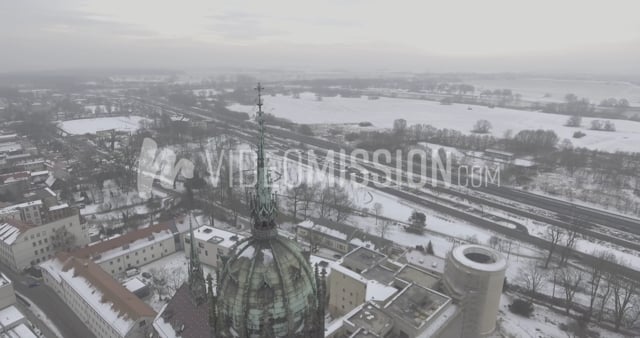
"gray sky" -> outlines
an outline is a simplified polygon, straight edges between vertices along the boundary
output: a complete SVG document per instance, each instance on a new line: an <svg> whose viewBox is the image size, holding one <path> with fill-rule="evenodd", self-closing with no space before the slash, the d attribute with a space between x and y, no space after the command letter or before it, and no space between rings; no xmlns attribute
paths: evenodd
<svg viewBox="0 0 640 338"><path fill-rule="evenodd" d="M238 0L231 1L197 0L168 1L158 0L0 0L0 72L13 71L70 68L155 67L187 68L240 67L271 67L297 69L326 69L494 72L501 71L640 74L640 0L540 0L398 1L384 0L260 1Z"/></svg>

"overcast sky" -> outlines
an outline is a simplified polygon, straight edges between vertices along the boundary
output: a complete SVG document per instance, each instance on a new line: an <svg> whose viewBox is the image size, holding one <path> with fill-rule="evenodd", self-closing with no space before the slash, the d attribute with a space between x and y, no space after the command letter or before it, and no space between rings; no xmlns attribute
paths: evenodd
<svg viewBox="0 0 640 338"><path fill-rule="evenodd" d="M311 69L325 69L495 72L499 71L640 74L640 1L634 0L474 0L464 1L338 0L246 1L185 0L177 1L147 0L0 0L0 72L70 68L116 68L167 67L180 69L221 67Z"/></svg>

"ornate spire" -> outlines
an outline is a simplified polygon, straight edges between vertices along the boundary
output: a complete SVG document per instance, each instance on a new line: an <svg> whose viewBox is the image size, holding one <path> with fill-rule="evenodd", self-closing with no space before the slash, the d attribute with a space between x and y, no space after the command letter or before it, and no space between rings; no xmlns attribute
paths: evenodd
<svg viewBox="0 0 640 338"><path fill-rule="evenodd" d="M189 213L189 223L190 245L190 254L188 268L188 278L189 288L193 297L197 304L200 304L206 300L206 288L203 271L195 245L195 239L193 234L192 219L192 215Z"/></svg>
<svg viewBox="0 0 640 338"><path fill-rule="evenodd" d="M193 215L189 214L189 226L190 250L189 265L189 269L188 273L189 279L191 279L194 271L197 270L201 270L201 266L199 261L199 257L197 251L195 247L195 243L192 224L192 216Z"/></svg>
<svg viewBox="0 0 640 338"><path fill-rule="evenodd" d="M262 88L259 82L256 88L258 95L258 99L257 103L258 109L257 116L257 120L259 127L259 133L257 145L256 191L251 202L251 210L253 221L253 236L260 239L266 239L271 238L277 234L275 219L277 211L275 195L271 192L271 181L269 173L265 165L266 159L264 146L265 142L265 117L262 108L263 104L261 94Z"/></svg>

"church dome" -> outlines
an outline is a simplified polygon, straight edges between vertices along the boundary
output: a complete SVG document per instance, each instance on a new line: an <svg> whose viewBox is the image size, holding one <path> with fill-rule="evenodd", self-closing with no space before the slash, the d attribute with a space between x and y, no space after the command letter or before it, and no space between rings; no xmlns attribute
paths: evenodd
<svg viewBox="0 0 640 338"><path fill-rule="evenodd" d="M286 238L277 235L266 238L251 237L236 244L226 261L220 276L218 288L218 312L224 336L249 337L303 337L313 330L318 304L315 273L296 243Z"/></svg>

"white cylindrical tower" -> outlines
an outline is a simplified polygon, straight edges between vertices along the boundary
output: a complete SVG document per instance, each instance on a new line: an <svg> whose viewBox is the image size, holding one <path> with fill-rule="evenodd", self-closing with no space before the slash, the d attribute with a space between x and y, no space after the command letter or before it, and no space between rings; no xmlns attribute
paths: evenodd
<svg viewBox="0 0 640 338"><path fill-rule="evenodd" d="M462 245L453 249L447 257L444 274L444 284L451 297L459 302L463 308L463 337L474 337L488 335L494 331L496 322L506 269L506 260L502 254L488 247L477 245Z"/></svg>

